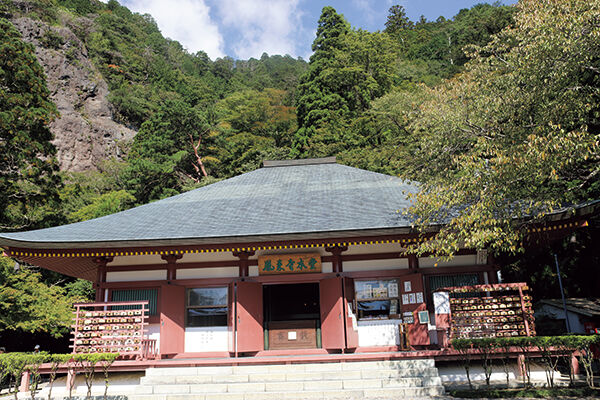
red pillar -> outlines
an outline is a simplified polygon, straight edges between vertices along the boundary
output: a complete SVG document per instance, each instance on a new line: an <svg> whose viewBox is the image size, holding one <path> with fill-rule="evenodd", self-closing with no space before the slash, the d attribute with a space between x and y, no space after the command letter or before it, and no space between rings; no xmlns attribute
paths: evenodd
<svg viewBox="0 0 600 400"><path fill-rule="evenodd" d="M162 255L161 258L166 261L167 261L167 281L169 282L176 279L176 261L182 258L183 254L168 254L166 255Z"/></svg>
<svg viewBox="0 0 600 400"><path fill-rule="evenodd" d="M574 353L572 354L571 355L571 367L573 375L575 376L580 374L580 370L579 363L577 356L576 357Z"/></svg>
<svg viewBox="0 0 600 400"><path fill-rule="evenodd" d="M21 381L19 387L19 392L23 393L25 392L29 392L30 390L29 386L30 376L30 372L28 371L24 371L21 377Z"/></svg>
<svg viewBox="0 0 600 400"><path fill-rule="evenodd" d="M182 257L182 255L168 254L160 257L167 262L167 280L166 285L161 285L160 302L160 348L161 359L184 352L185 346L185 287L175 285L172 281L176 280L176 261Z"/></svg>
<svg viewBox="0 0 600 400"><path fill-rule="evenodd" d="M112 261L113 261L113 257L108 257L102 256L104 257L100 257L94 258L93 262L97 265L97 275L95 285L96 294L95 301L98 302L104 302L105 298L104 297L104 289L102 286L106 281L107 268L107 264Z"/></svg>
<svg viewBox="0 0 600 400"><path fill-rule="evenodd" d="M343 268L342 259L341 253L347 250L349 248L346 246L341 246L338 245L330 247L326 247L325 250L332 253L333 256L332 261L332 272L339 273L343 272Z"/></svg>
<svg viewBox="0 0 600 400"><path fill-rule="evenodd" d="M238 266L239 264L239 276L242 277L247 277L249 274L249 257L254 255L256 253L253 251L242 251L238 252L234 252L232 253L234 257L238 257L239 259Z"/></svg>
<svg viewBox="0 0 600 400"><path fill-rule="evenodd" d="M408 258L408 262L409 270L414 271L412 272L417 272L419 268L419 263L417 255L413 254L409 254L407 258Z"/></svg>

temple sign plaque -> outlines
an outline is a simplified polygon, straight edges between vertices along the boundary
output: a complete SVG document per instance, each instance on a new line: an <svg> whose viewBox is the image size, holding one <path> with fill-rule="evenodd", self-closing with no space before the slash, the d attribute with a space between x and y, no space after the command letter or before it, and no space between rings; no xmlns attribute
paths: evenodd
<svg viewBox="0 0 600 400"><path fill-rule="evenodd" d="M259 256L258 259L259 275L286 274L319 273L321 272L321 256L317 253L306 253L304 254L289 254L271 255Z"/></svg>

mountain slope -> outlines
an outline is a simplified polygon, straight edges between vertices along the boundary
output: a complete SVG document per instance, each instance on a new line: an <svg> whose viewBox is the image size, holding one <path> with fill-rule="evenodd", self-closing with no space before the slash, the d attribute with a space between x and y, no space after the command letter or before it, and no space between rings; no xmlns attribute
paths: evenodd
<svg viewBox="0 0 600 400"><path fill-rule="evenodd" d="M61 170L79 171L93 169L100 161L113 156L118 157L122 154L118 144L132 139L135 134L134 130L114 121L112 108L108 100L108 85L88 58L86 47L69 28L51 26L44 22L26 17L19 17L11 21L21 33L24 40L35 45L36 55L46 74L48 87L51 93L51 98L61 114L50 126L55 138L53 142L57 148L57 157Z"/></svg>

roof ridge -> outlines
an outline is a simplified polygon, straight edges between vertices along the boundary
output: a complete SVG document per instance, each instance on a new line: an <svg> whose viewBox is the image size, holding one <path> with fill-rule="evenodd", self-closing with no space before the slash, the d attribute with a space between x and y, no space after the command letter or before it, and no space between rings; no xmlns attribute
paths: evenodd
<svg viewBox="0 0 600 400"><path fill-rule="evenodd" d="M335 164L337 163L335 155L331 157L300 159L276 160L263 160L263 168L277 167L292 166L309 165L326 164Z"/></svg>

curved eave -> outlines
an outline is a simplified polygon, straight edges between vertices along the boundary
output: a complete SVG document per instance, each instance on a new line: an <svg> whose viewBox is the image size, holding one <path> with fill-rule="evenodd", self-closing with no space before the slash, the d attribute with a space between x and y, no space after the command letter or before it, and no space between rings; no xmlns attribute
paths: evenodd
<svg viewBox="0 0 600 400"><path fill-rule="evenodd" d="M335 240L342 240L352 238L387 236L397 236L414 235L418 233L411 227L401 227L399 228L379 228L355 230L347 230L320 232L309 232L278 234L267 234L243 236L230 236L199 238L173 238L105 241L52 242L48 241L24 241L0 237L0 246L4 248L37 249L51 250L80 249L101 249L112 248L116 249L135 248L152 248L186 246L216 246L223 245L248 246L274 242L313 241L317 241L330 239ZM437 232L439 227L435 226L426 232Z"/></svg>

